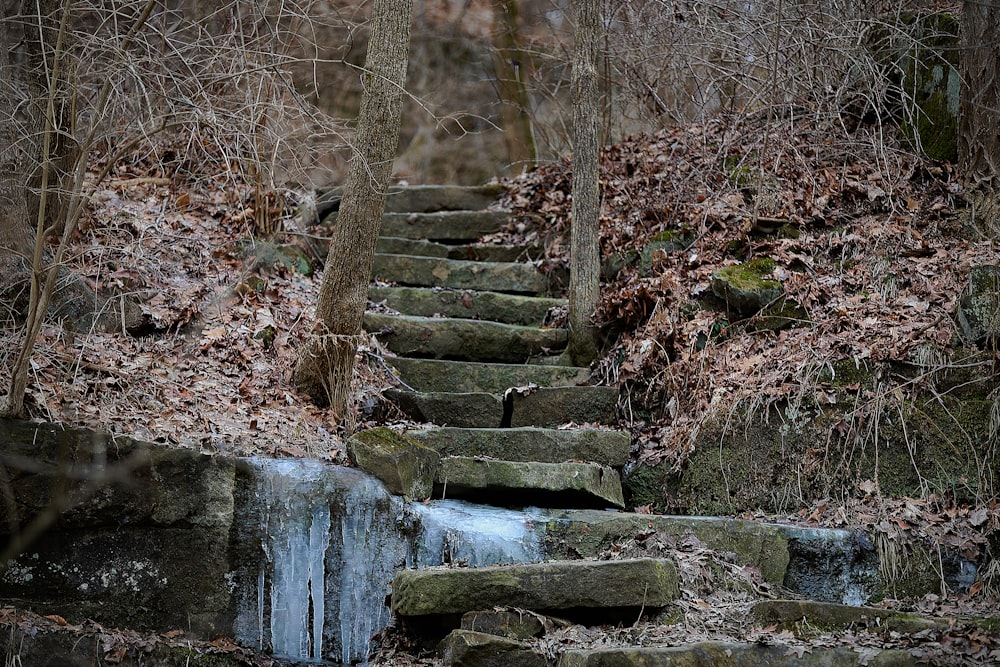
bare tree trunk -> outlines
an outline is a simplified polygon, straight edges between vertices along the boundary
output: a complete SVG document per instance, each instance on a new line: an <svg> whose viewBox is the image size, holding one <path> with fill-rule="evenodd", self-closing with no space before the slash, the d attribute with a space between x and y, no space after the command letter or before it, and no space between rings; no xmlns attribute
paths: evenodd
<svg viewBox="0 0 1000 667"><path fill-rule="evenodd" d="M598 355L592 318L599 299L599 226L600 204L598 135L600 124L598 78L597 70L600 34L599 0L575 0L576 16L575 42L572 66L572 87L574 107L573 130L574 134L572 199L571 250L569 297L569 325L570 335L568 354L574 364L588 364Z"/></svg>
<svg viewBox="0 0 1000 667"><path fill-rule="evenodd" d="M492 31L494 67L501 107L501 119L511 172L517 173L535 170L537 155L529 108L530 104L525 79L525 55L521 47L519 37L517 0L492 0L493 24Z"/></svg>
<svg viewBox="0 0 1000 667"><path fill-rule="evenodd" d="M1000 185L1000 11L990 2L966 1L963 6L962 23L962 39L963 49L961 61L962 79L959 120L959 164L972 210L973 221L977 228L992 237L1000 236L1000 194L997 190Z"/></svg>
<svg viewBox="0 0 1000 667"><path fill-rule="evenodd" d="M350 170L332 238L317 307L317 315L325 331L309 341L300 353L294 375L297 387L320 405L330 405L336 415L343 415L346 407L379 230L393 161L398 148L402 95L408 61L412 0L375 0L364 77L364 89Z"/></svg>

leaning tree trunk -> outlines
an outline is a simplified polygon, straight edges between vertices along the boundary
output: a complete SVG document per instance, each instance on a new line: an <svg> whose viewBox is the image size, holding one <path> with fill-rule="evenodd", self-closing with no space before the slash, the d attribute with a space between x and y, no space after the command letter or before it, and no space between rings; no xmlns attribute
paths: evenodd
<svg viewBox="0 0 1000 667"><path fill-rule="evenodd" d="M338 417L344 414L347 402L377 241L392 165L398 146L402 96L407 66L412 0L375 0L364 77L364 88L349 175L332 237L317 306L317 315L323 330L301 350L294 374L296 386L320 405L329 405Z"/></svg>
<svg viewBox="0 0 1000 667"><path fill-rule="evenodd" d="M959 164L976 227L992 237L1000 235L1000 115L1000 11L990 2L966 1L963 8L962 23L962 84L960 96L959 131Z"/></svg>
<svg viewBox="0 0 1000 667"><path fill-rule="evenodd" d="M598 137L600 118L597 67L599 51L600 26L598 0L575 0L576 14L575 45L572 66L572 86L574 106L573 129L573 163L570 278L569 293L569 326L570 336L568 354L574 364L589 364L597 355L594 326L592 319L599 297L599 220L600 206Z"/></svg>

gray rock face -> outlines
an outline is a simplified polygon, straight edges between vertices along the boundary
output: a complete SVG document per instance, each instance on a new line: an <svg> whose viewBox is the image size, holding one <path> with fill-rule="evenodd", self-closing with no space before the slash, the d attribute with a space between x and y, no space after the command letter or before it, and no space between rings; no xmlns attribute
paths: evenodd
<svg viewBox="0 0 1000 667"><path fill-rule="evenodd" d="M696 644L672 647L615 648L568 651L561 656L557 667L752 667L757 666L780 667L860 667L864 665L871 667L915 667L917 663L907 652L885 650L872 655L859 653L849 648L811 648L801 654L782 645L741 644L722 642L704 642Z"/></svg>
<svg viewBox="0 0 1000 667"><path fill-rule="evenodd" d="M52 528L31 544L0 574L0 598L24 600L34 612L59 614L80 621L88 617L110 625L165 628L182 627L200 636L231 632L234 607L225 576L232 568L229 549L234 506L235 462L186 450L160 447L123 438L47 425L0 420L0 442L6 468L23 471L12 476L10 490L16 505L0 507L0 530L28 523L49 508L67 508ZM197 554L198 566L192 568L192 554Z"/></svg>
<svg viewBox="0 0 1000 667"><path fill-rule="evenodd" d="M586 381L590 375L589 369L576 367L515 364L477 363L473 364L453 361L395 357L386 359L386 363L397 370L405 383L417 391L432 392L481 392L501 394L508 388L535 384L541 386L573 386Z"/></svg>
<svg viewBox="0 0 1000 667"><path fill-rule="evenodd" d="M510 461L531 461L551 463L559 463L572 460L593 462L612 467L621 467L629 460L630 438L627 432L586 429L574 430L558 430L530 427L505 429L478 429L444 428L407 431L407 436L447 456L481 456Z"/></svg>
<svg viewBox="0 0 1000 667"><path fill-rule="evenodd" d="M447 457L442 460L438 474L437 483L447 497L486 499L493 504L519 506L537 505L539 496L548 496L560 507L624 507L619 474L612 469L594 464L519 462L479 459L468 457Z"/></svg>
<svg viewBox="0 0 1000 667"><path fill-rule="evenodd" d="M474 291L458 289L374 286L369 288L368 299L376 303L384 303L388 307L403 314L427 317L436 316L464 319L475 319L538 327L542 325L550 309L566 305L565 300L540 297L530 297L486 291Z"/></svg>
<svg viewBox="0 0 1000 667"><path fill-rule="evenodd" d="M666 606L679 596L676 570L672 562L658 559L638 559L615 561L568 561L521 565L474 568L437 568L401 571L395 577L392 588L392 610L403 616L457 614L500 606L511 606L533 610L552 610L644 607L648 610Z"/></svg>
<svg viewBox="0 0 1000 667"><path fill-rule="evenodd" d="M347 441L347 450L351 459L358 467L382 481L391 493L415 500L422 500L430 497L436 472L441 456L434 450L386 428L378 428L357 433Z"/></svg>
<svg viewBox="0 0 1000 667"><path fill-rule="evenodd" d="M446 665L458 667L547 667L548 663L545 657L532 651L524 644L515 640L484 633L460 629L452 632L442 641L439 650Z"/></svg>
<svg viewBox="0 0 1000 667"><path fill-rule="evenodd" d="M957 320L966 338L979 345L1000 338L1000 265L983 265L970 268L969 287L958 305Z"/></svg>
<svg viewBox="0 0 1000 667"><path fill-rule="evenodd" d="M367 331L374 332L395 354L426 357L509 363L525 362L529 357L554 353L566 346L567 332L562 329L543 329L483 321L432 318L409 316L391 316L367 312L364 317L364 326Z"/></svg>

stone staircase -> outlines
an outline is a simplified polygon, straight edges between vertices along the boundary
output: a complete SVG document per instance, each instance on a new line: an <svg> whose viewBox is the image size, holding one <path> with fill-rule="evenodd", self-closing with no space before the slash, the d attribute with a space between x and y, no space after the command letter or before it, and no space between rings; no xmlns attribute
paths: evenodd
<svg viewBox="0 0 1000 667"><path fill-rule="evenodd" d="M848 531L820 531L729 519L655 516L605 511L625 509L620 471L629 459L629 433L616 429L617 388L591 385L589 369L559 365L568 332L545 326L551 312L565 307L565 301L550 293L548 280L532 260L539 256L538 248L482 244L478 239L503 227L506 213L489 208L498 192L490 188L419 187L392 192L378 247L365 325L396 356L385 359L401 381L385 395L421 427L398 434L382 428L353 436L347 447L355 464L382 480L391 491L417 500L455 498L502 506L551 508L543 531L546 562L469 568L449 567L399 571L392 585L393 613L410 626L443 638L438 649L446 664L471 667L621 665L916 665L908 654L889 650L873 656L842 649L813 650L808 661L779 647L711 641L671 648L614 648L567 651L555 662L531 642L569 618L597 624L657 616L669 608L680 595L678 570L672 558L646 555L607 561L591 560L623 544L653 535L676 543L691 539L759 573L765 584L785 587L824 606L820 612L842 614L850 626L879 613L854 606L877 595L878 558ZM783 601L764 600L751 611L762 625L778 623L772 618ZM793 621L814 612L796 607Z"/></svg>
<svg viewBox="0 0 1000 667"><path fill-rule="evenodd" d="M391 193L378 244L369 299L376 307L365 315L364 324L397 356L386 361L398 374L401 386L386 393L409 418L429 426L408 432L406 436L441 455L434 482L434 496L477 500L507 506L541 505L564 508L623 508L620 468L628 461L629 437L625 432L603 428L555 428L568 423L614 426L618 389L589 385L589 369L558 365L558 355L566 346L567 330L543 326L550 312L566 307L566 301L549 295L549 279L531 259L538 257L538 248L478 243L480 236L500 231L507 221L506 212L486 208L496 191L488 188L421 187Z"/></svg>

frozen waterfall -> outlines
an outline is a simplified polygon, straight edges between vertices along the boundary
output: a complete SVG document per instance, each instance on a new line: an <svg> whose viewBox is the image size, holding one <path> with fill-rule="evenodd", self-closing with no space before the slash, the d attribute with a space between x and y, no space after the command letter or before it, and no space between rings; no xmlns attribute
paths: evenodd
<svg viewBox="0 0 1000 667"><path fill-rule="evenodd" d="M235 629L239 642L269 650L276 655L306 661L331 661L346 664L364 663L372 636L387 626L391 615L386 603L394 573L402 567L460 563L471 565L541 561L544 515L541 510L508 510L456 501L409 503L390 495L380 482L355 469L334 466L311 460L276 460L256 459L249 461L253 472L241 536L246 562L237 577L241 603Z"/></svg>

